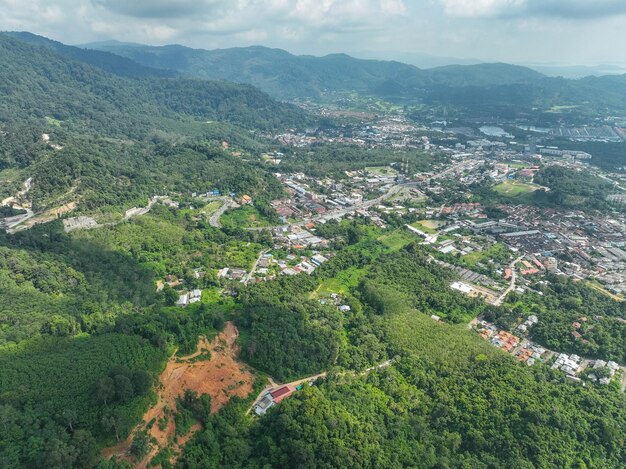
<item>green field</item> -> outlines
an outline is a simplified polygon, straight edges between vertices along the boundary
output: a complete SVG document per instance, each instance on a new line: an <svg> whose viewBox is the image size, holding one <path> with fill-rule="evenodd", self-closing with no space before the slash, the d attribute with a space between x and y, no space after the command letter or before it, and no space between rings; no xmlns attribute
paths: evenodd
<svg viewBox="0 0 626 469"><path fill-rule="evenodd" d="M391 251L398 251L406 246L411 243L415 241L415 236L406 230L402 229L383 234L377 239L382 243Z"/></svg>
<svg viewBox="0 0 626 469"><path fill-rule="evenodd" d="M378 176L397 176L398 172L394 169L390 167L368 167L364 169L369 173Z"/></svg>
<svg viewBox="0 0 626 469"><path fill-rule="evenodd" d="M529 183L524 183L522 182L509 180L497 185L492 189L500 195L508 197L516 197L533 192L540 188L537 185Z"/></svg>
<svg viewBox="0 0 626 469"><path fill-rule="evenodd" d="M509 250L502 243L496 243L488 249L481 251L475 251L463 256L463 260L469 267L475 267L478 263L487 261L490 259L503 262L507 260L510 256Z"/></svg>
<svg viewBox="0 0 626 469"><path fill-rule="evenodd" d="M411 224L411 226L420 230L428 234L436 234L439 227L443 225L444 223L433 220L421 220Z"/></svg>
<svg viewBox="0 0 626 469"><path fill-rule="evenodd" d="M403 312L399 312L385 318L387 329L387 338L393 346L410 351L431 360L442 361L449 364L465 364L474 357L481 355L490 357L501 354L498 350L479 338L468 329L466 324L454 325L436 322L426 315L414 310L407 309Z"/></svg>
<svg viewBox="0 0 626 469"><path fill-rule="evenodd" d="M271 225L254 207L250 205L227 211L221 218L221 222L224 226L242 228L254 228L267 227Z"/></svg>

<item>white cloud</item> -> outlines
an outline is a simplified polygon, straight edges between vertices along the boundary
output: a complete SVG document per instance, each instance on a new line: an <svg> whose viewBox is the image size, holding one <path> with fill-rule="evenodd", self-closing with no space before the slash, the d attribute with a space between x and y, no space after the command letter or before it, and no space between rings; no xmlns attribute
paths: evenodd
<svg viewBox="0 0 626 469"><path fill-rule="evenodd" d="M544 16L571 19L585 20L626 14L626 1L622 0L436 0L443 8L447 15L461 17L494 17L515 18L540 17Z"/></svg>
<svg viewBox="0 0 626 469"><path fill-rule="evenodd" d="M527 0L439 0L447 14L451 16L470 17L490 17L504 15L509 15L524 9L527 5Z"/></svg>

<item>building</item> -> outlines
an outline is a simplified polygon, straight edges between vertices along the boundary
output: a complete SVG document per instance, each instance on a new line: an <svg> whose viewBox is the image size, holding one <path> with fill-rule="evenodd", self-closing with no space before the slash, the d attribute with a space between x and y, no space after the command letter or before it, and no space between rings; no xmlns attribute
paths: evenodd
<svg viewBox="0 0 626 469"><path fill-rule="evenodd" d="M191 304L196 303L201 301L202 294L202 290L198 289L195 289L190 292L188 296L188 300L189 304Z"/></svg>
<svg viewBox="0 0 626 469"><path fill-rule="evenodd" d="M296 392L296 388L288 384L277 389L269 393L274 403L277 404L295 392Z"/></svg>
<svg viewBox="0 0 626 469"><path fill-rule="evenodd" d="M189 302L189 295L187 294L183 294L179 296L179 298L176 303L176 306L182 307L186 306Z"/></svg>

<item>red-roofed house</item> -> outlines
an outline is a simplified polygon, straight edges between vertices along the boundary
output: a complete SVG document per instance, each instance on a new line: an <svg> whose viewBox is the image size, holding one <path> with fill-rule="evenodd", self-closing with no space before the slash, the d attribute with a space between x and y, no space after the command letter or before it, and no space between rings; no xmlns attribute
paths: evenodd
<svg viewBox="0 0 626 469"><path fill-rule="evenodd" d="M285 385L271 392L270 394L276 404L280 403L284 399L288 397L296 391L294 387L290 385Z"/></svg>

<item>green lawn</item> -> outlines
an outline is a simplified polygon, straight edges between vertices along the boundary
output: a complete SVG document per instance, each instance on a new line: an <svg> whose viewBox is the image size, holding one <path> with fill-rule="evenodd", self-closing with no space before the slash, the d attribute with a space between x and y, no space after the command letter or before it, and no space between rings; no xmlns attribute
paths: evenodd
<svg viewBox="0 0 626 469"><path fill-rule="evenodd" d="M500 195L508 197L516 197L533 192L540 188L536 184L526 183L510 180L497 185L492 189Z"/></svg>

